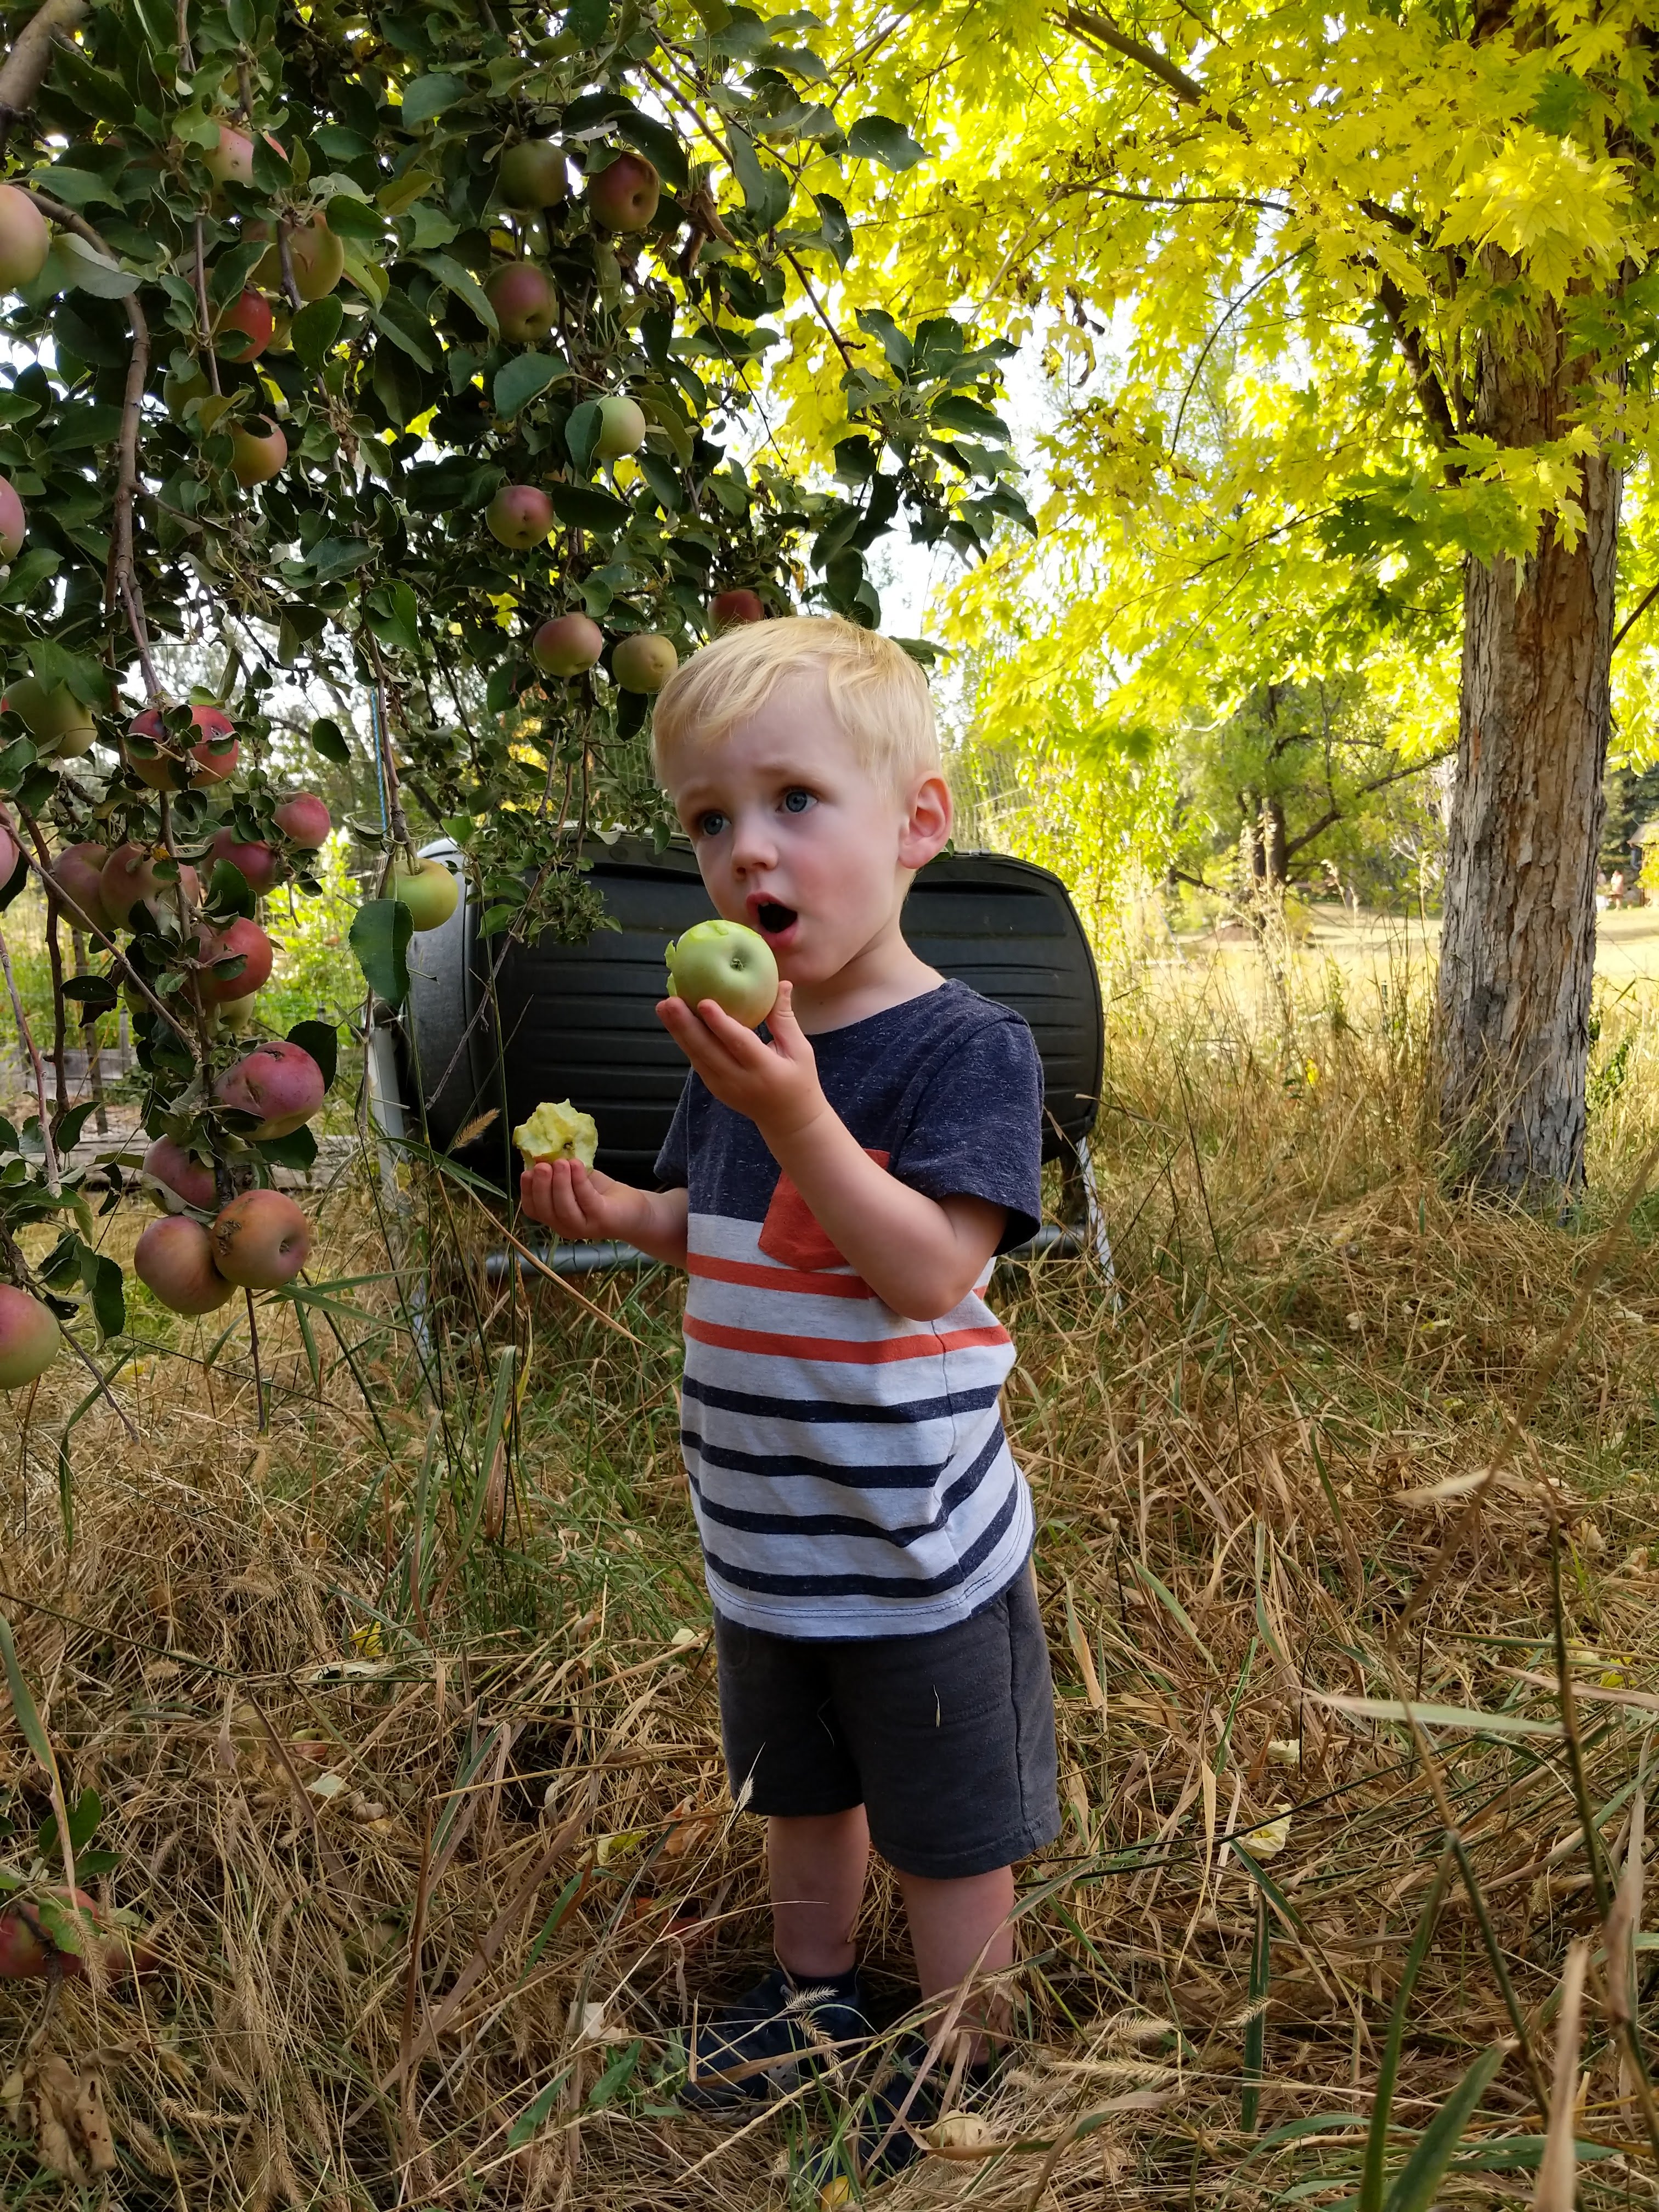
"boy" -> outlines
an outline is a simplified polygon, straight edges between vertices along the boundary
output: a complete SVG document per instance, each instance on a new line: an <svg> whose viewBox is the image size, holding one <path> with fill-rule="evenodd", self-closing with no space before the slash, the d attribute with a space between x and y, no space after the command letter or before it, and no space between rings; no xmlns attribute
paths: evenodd
<svg viewBox="0 0 1659 2212"><path fill-rule="evenodd" d="M925 678L896 644L836 619L793 618L737 628L691 658L655 705L653 755L717 910L766 938L782 977L765 1040L707 1002L665 999L656 1010L692 1065L650 1194L562 1161L532 1167L520 1186L525 1211L570 1240L619 1238L688 1271L682 1438L714 1616L724 1747L732 1788L766 1819L777 1968L696 2037L690 2099L734 2103L794 2082L801 2052L869 2036L852 1939L872 1843L896 1873L925 1999L1012 1960L1013 1863L1059 1834L1052 1687L1030 1559L1033 1509L1001 1428L998 1395L1015 1350L981 1298L995 1255L1033 1234L1040 1219L1041 1067L1022 1019L928 968L903 941L900 912L915 873L945 845L952 817Z"/></svg>

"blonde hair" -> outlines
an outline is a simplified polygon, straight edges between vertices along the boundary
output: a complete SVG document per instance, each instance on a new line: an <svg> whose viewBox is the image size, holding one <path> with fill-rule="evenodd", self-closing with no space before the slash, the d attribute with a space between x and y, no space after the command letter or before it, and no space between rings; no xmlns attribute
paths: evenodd
<svg viewBox="0 0 1659 2212"><path fill-rule="evenodd" d="M660 777L665 751L684 744L718 744L763 708L781 685L797 674L814 671L822 678L832 715L866 770L891 774L896 784L942 766L928 684L919 665L893 641L836 617L792 617L737 625L695 653L675 672L655 700L653 715L653 758Z"/></svg>

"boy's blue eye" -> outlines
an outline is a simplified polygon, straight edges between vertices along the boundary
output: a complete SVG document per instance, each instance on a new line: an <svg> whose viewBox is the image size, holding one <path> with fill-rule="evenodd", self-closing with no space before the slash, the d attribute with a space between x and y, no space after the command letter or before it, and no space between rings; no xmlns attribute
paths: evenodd
<svg viewBox="0 0 1659 2212"><path fill-rule="evenodd" d="M727 817L717 811L711 811L703 814L697 818L696 827L697 835L706 837L714 837L719 836L727 825Z"/></svg>
<svg viewBox="0 0 1659 2212"><path fill-rule="evenodd" d="M782 801L785 811L798 814L805 812L817 803L812 794L803 788L797 787L787 791Z"/></svg>

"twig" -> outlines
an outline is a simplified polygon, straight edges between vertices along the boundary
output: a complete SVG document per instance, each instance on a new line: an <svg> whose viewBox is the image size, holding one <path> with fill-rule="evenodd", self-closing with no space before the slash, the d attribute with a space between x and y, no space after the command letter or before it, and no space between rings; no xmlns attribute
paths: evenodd
<svg viewBox="0 0 1659 2212"><path fill-rule="evenodd" d="M94 1105L94 1123L100 1135L108 1134L108 1118L102 1077L100 1045L98 1036L99 1012L91 1006L82 1006L81 1020L83 1048L86 1058L88 1085ZM81 930L72 925L70 933L76 977L88 974L85 937Z"/></svg>
<svg viewBox="0 0 1659 2212"><path fill-rule="evenodd" d="M149 360L149 333L136 288L125 299L132 343L123 400L111 556L106 587L106 604L120 603L127 616L151 702L160 704L162 694L150 654L142 596L137 584L133 544L133 513L138 479L138 437L142 403ZM29 191L44 214L92 246L102 256L118 264L118 258L96 229L74 211L40 191L30 177L16 180Z"/></svg>
<svg viewBox="0 0 1659 2212"><path fill-rule="evenodd" d="M206 279L202 219L198 214L194 222L194 283L198 303L202 345L205 356L211 387L216 396L222 396L216 353L214 344Z"/></svg>
<svg viewBox="0 0 1659 2212"><path fill-rule="evenodd" d="M33 1073L44 1156L46 1188L54 1198L61 1195L62 1185L59 1165L52 1133L51 1112L48 1105L45 1066L27 1018L3 932L0 933L0 963L9 994L20 1039L28 1055Z"/></svg>
<svg viewBox="0 0 1659 2212"><path fill-rule="evenodd" d="M266 1434L267 1425L265 1401L260 1365L258 1335L252 1291L246 1288L245 1296L250 1334L258 1418L258 1434Z"/></svg>
<svg viewBox="0 0 1659 2212"><path fill-rule="evenodd" d="M378 641L368 629L363 632L375 673L375 688L371 698L371 721L384 780L387 823L395 848L407 853L412 850L395 763L387 709L388 687Z"/></svg>

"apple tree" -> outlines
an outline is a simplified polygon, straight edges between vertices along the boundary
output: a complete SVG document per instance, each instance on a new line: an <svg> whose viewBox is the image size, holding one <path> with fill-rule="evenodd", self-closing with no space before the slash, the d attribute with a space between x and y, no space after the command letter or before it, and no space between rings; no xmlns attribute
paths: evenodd
<svg viewBox="0 0 1659 2212"><path fill-rule="evenodd" d="M409 936L453 910L455 884L416 846L441 824L459 840L493 930L584 936L599 917L581 854L592 828L665 829L644 747L652 693L713 627L805 606L879 621L866 556L890 527L973 554L1000 519L1024 521L994 402L1001 356L942 313L908 333L876 308L843 331L835 307L856 241L847 204L863 165L909 166L921 151L901 125L831 88L805 12L769 18L719 0L678 4L305 7L263 0L45 0L0 65L0 274L7 367L0 374L3 898L42 885L58 1003L53 1036L36 1039L12 993L37 1109L21 1129L0 1124L0 1267L21 1304L0 1306L0 1388L30 1381L67 1329L81 1356L82 1291L102 1337L124 1327L122 1273L100 1249L65 1064L70 1022L125 1002L143 1078L146 1180L169 1209L140 1240L137 1270L163 1304L194 1314L294 1281L307 1256L307 1221L270 1172L310 1161L339 1041L325 1023L270 1036L258 995L274 959L261 902L280 884L313 892L328 811L284 769L274 702L303 692L321 762L351 757L338 700L368 700L379 877L350 933L373 994L394 1008L404 994ZM775 356L819 393L821 466L787 469L772 422ZM214 680L184 695L167 680L185 640L211 642ZM62 1234L33 1271L17 1235L46 1220Z"/></svg>

